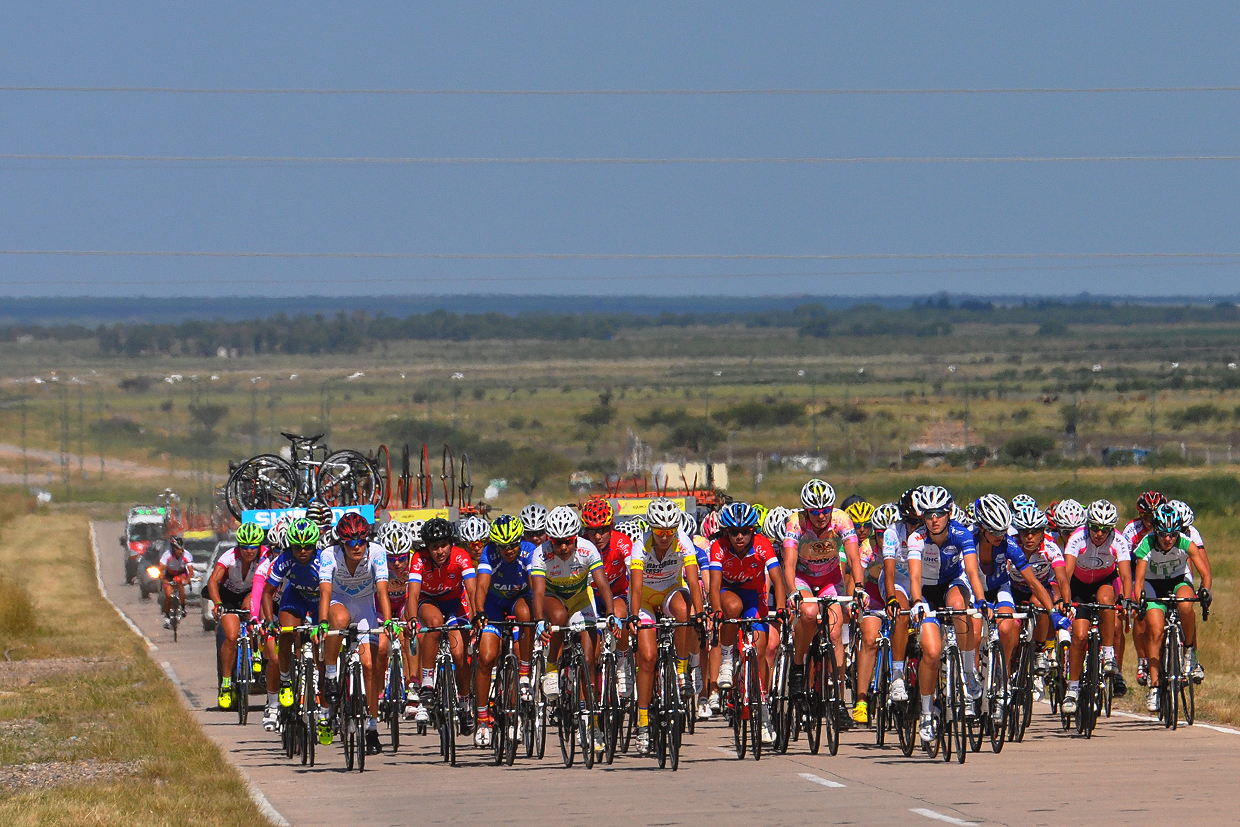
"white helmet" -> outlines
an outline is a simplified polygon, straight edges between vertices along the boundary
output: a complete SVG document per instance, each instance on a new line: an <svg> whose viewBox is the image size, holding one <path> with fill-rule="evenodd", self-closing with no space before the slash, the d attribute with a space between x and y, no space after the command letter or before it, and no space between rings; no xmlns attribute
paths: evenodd
<svg viewBox="0 0 1240 827"><path fill-rule="evenodd" d="M1012 522L1012 512L1006 500L999 495L991 493L978 498L975 502L974 507L976 521L982 528L995 534L1005 534Z"/></svg>
<svg viewBox="0 0 1240 827"><path fill-rule="evenodd" d="M680 515L682 511L673 500L665 497L660 497L651 501L648 506L646 516L647 521L651 528L679 528L681 523Z"/></svg>
<svg viewBox="0 0 1240 827"><path fill-rule="evenodd" d="M694 515L682 510L680 513L680 526L683 531L691 537L697 534L697 521Z"/></svg>
<svg viewBox="0 0 1240 827"><path fill-rule="evenodd" d="M836 492L830 484L820 479L811 479L801 488L800 499L805 509L825 509L834 506L836 499Z"/></svg>
<svg viewBox="0 0 1240 827"><path fill-rule="evenodd" d="M898 505L893 502L888 502L877 507L871 519L872 524L875 532L880 535L888 528L900 520Z"/></svg>
<svg viewBox="0 0 1240 827"><path fill-rule="evenodd" d="M1053 515L1054 521L1059 530L1076 529L1084 525L1086 520L1085 508L1077 501L1069 498L1063 500L1056 504Z"/></svg>
<svg viewBox="0 0 1240 827"><path fill-rule="evenodd" d="M425 520L416 519L405 524L406 530L410 537L412 545L414 549L421 549L427 547L422 538L421 533L422 529L425 524Z"/></svg>
<svg viewBox="0 0 1240 827"><path fill-rule="evenodd" d="M917 509L922 515L930 511L938 511L951 510L953 502L950 492L941 486L933 485L920 487L913 495L913 500Z"/></svg>
<svg viewBox="0 0 1240 827"><path fill-rule="evenodd" d="M483 517L472 515L458 525L458 535L463 542L470 543L484 541L489 537L490 525Z"/></svg>
<svg viewBox="0 0 1240 827"><path fill-rule="evenodd" d="M975 521L966 511L957 504L953 502L952 507L952 520L956 521L967 528L972 528Z"/></svg>
<svg viewBox="0 0 1240 827"><path fill-rule="evenodd" d="M1180 500L1172 500L1168 503L1176 511L1180 518L1183 528L1186 529L1192 525L1194 521L1194 514L1191 508L1184 502Z"/></svg>
<svg viewBox="0 0 1240 827"><path fill-rule="evenodd" d="M630 519L616 524L615 528L624 534L635 543L640 543L643 537L645 531L640 522L635 519Z"/></svg>
<svg viewBox="0 0 1240 827"><path fill-rule="evenodd" d="M388 522L383 525L379 541L388 553L394 555L407 554L413 552L413 536L406 523Z"/></svg>
<svg viewBox="0 0 1240 827"><path fill-rule="evenodd" d="M790 513L788 509L782 506L776 506L767 513L762 525L762 533L773 542L782 543L786 532L786 523Z"/></svg>
<svg viewBox="0 0 1240 827"><path fill-rule="evenodd" d="M582 526L581 521L576 511L567 506L558 506L549 512L546 518L546 531L550 538L562 539L575 536L579 534Z"/></svg>
<svg viewBox="0 0 1240 827"><path fill-rule="evenodd" d="M1032 531L1047 528L1048 522L1045 513L1036 507L1027 504L1019 506L1013 510L1012 526L1019 531Z"/></svg>
<svg viewBox="0 0 1240 827"><path fill-rule="evenodd" d="M1118 522L1118 513L1114 504L1105 499L1098 499L1090 504L1087 511L1087 521L1090 525L1103 527L1114 528Z"/></svg>
<svg viewBox="0 0 1240 827"><path fill-rule="evenodd" d="M536 503L532 503L524 507L518 514L527 533L540 533L546 529L548 516L548 510L540 504Z"/></svg>
<svg viewBox="0 0 1240 827"><path fill-rule="evenodd" d="M293 523L293 519L290 515L286 514L276 519L272 527L268 532L266 538L267 545L270 547L283 550L287 547L287 533L288 527Z"/></svg>

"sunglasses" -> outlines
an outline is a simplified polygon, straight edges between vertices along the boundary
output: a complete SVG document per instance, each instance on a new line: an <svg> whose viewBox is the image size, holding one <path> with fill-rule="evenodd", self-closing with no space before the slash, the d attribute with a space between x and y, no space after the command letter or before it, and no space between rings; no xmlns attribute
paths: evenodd
<svg viewBox="0 0 1240 827"><path fill-rule="evenodd" d="M953 512L947 509L926 510L923 514L923 518L941 517L948 516Z"/></svg>
<svg viewBox="0 0 1240 827"><path fill-rule="evenodd" d="M587 527L583 529L581 533L587 536L596 536L600 534L608 533L613 530L611 526L604 526L600 527Z"/></svg>
<svg viewBox="0 0 1240 827"><path fill-rule="evenodd" d="M576 535L571 537L563 538L551 538L551 544L558 546L567 546L575 544L577 540Z"/></svg>
<svg viewBox="0 0 1240 827"><path fill-rule="evenodd" d="M368 540L362 539L347 539L343 541L343 545L350 547L359 547L368 543Z"/></svg>
<svg viewBox="0 0 1240 827"><path fill-rule="evenodd" d="M753 527L736 527L727 529L729 535L742 535L753 534L755 530Z"/></svg>
<svg viewBox="0 0 1240 827"><path fill-rule="evenodd" d="M1091 532L1100 533L1106 533L1111 531L1113 527L1111 526L1090 524L1087 529Z"/></svg>
<svg viewBox="0 0 1240 827"><path fill-rule="evenodd" d="M814 509L807 509L807 513L815 517L829 515L832 513L833 509L831 506L826 508Z"/></svg>
<svg viewBox="0 0 1240 827"><path fill-rule="evenodd" d="M404 553L394 554L388 551L387 556L389 560L395 563L403 565L408 565L412 555L409 553Z"/></svg>
<svg viewBox="0 0 1240 827"><path fill-rule="evenodd" d="M515 542L498 545L499 551L510 551L519 547L520 545L520 540Z"/></svg>
<svg viewBox="0 0 1240 827"><path fill-rule="evenodd" d="M678 533L678 528L653 528L652 531L655 535L662 536L668 536Z"/></svg>
<svg viewBox="0 0 1240 827"><path fill-rule="evenodd" d="M239 545L238 549L247 551L251 551L260 549L262 547L259 545L248 545Z"/></svg>
<svg viewBox="0 0 1240 827"><path fill-rule="evenodd" d="M291 550L295 551L300 551L315 550L317 547L313 544L296 544L290 546Z"/></svg>

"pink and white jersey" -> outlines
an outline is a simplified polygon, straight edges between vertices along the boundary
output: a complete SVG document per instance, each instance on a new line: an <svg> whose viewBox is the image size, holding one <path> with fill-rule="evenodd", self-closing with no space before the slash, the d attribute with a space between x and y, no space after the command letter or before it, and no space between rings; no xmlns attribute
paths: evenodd
<svg viewBox="0 0 1240 827"><path fill-rule="evenodd" d="M1095 583L1112 576L1119 561L1131 561L1131 548L1122 534L1112 530L1101 546L1095 546L1090 542L1088 530L1083 526L1075 531L1066 543L1063 553L1065 557L1075 557L1076 561L1073 577L1084 583Z"/></svg>
<svg viewBox="0 0 1240 827"><path fill-rule="evenodd" d="M1065 565L1063 553L1059 546L1048 536L1044 536L1042 545L1039 549L1032 552L1026 552L1027 559L1037 579L1049 587L1050 583L1054 580L1054 568ZM1009 560L1008 564L1010 576L1016 583L1021 576Z"/></svg>
<svg viewBox="0 0 1240 827"><path fill-rule="evenodd" d="M849 541L856 542L857 538L852 521L843 510L833 509L830 520L819 535L804 512L797 512L791 515L787 521L783 546L785 550L796 550L796 576L815 588L841 583L844 578L840 563L842 546Z"/></svg>

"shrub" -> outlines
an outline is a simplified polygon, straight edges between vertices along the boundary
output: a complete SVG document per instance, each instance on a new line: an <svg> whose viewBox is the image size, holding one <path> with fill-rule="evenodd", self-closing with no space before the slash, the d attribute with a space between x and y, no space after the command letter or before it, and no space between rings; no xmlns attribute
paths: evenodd
<svg viewBox="0 0 1240 827"><path fill-rule="evenodd" d="M1029 434L1012 438L1005 443L1000 450L1001 456L1007 461L1016 463L1025 462L1038 463L1055 448L1055 440L1050 436L1039 434Z"/></svg>
<svg viewBox="0 0 1240 827"><path fill-rule="evenodd" d="M25 637L31 636L36 629L34 605L28 590L21 584L6 575L0 574L0 634Z"/></svg>

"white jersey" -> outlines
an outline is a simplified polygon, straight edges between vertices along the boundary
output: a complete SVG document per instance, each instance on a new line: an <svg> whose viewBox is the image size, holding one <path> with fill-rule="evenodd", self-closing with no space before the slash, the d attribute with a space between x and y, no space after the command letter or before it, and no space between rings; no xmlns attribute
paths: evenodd
<svg viewBox="0 0 1240 827"><path fill-rule="evenodd" d="M653 531L646 531L641 544L634 543L629 569L643 571L643 589L655 592L665 592L681 584L683 569L689 565L698 565L698 550L687 533L679 529L676 543L669 547L660 560L653 548Z"/></svg>
<svg viewBox="0 0 1240 827"><path fill-rule="evenodd" d="M1041 548L1032 552L1025 551L1022 546L1032 570L1038 580L1048 587L1055 578L1054 567L1065 565L1063 553L1057 543L1048 535L1044 534ZM1011 579L1015 582L1019 582L1021 575L1015 569L1010 560L1008 564Z"/></svg>
<svg viewBox="0 0 1240 827"><path fill-rule="evenodd" d="M1110 576L1120 561L1131 561L1131 547L1122 534L1112 529L1101 546L1095 546L1090 542L1088 529L1083 527L1076 530L1067 541L1063 551L1064 557L1075 557L1076 561L1073 578L1082 582L1091 584Z"/></svg>
<svg viewBox="0 0 1240 827"><path fill-rule="evenodd" d="M388 573L386 552L381 545L370 541L365 554L351 574L345 558L345 551L340 545L332 545L319 554L319 571L320 583L330 583L332 588L332 601L348 605L368 605L373 607L378 583L388 581Z"/></svg>
<svg viewBox="0 0 1240 827"><path fill-rule="evenodd" d="M178 554L170 548L160 557L160 564L166 573L174 575L187 574L193 575L194 568L192 555L187 551L182 551Z"/></svg>
<svg viewBox="0 0 1240 827"><path fill-rule="evenodd" d="M216 569L223 569L225 573L224 577L220 582L220 588L235 594L247 594L252 587L254 574L260 560L258 556L247 567L235 548L230 548L219 557L215 563Z"/></svg>
<svg viewBox="0 0 1240 827"><path fill-rule="evenodd" d="M1191 543L1203 549L1205 548L1202 536L1195 526L1188 526L1184 532L1189 538Z"/></svg>

